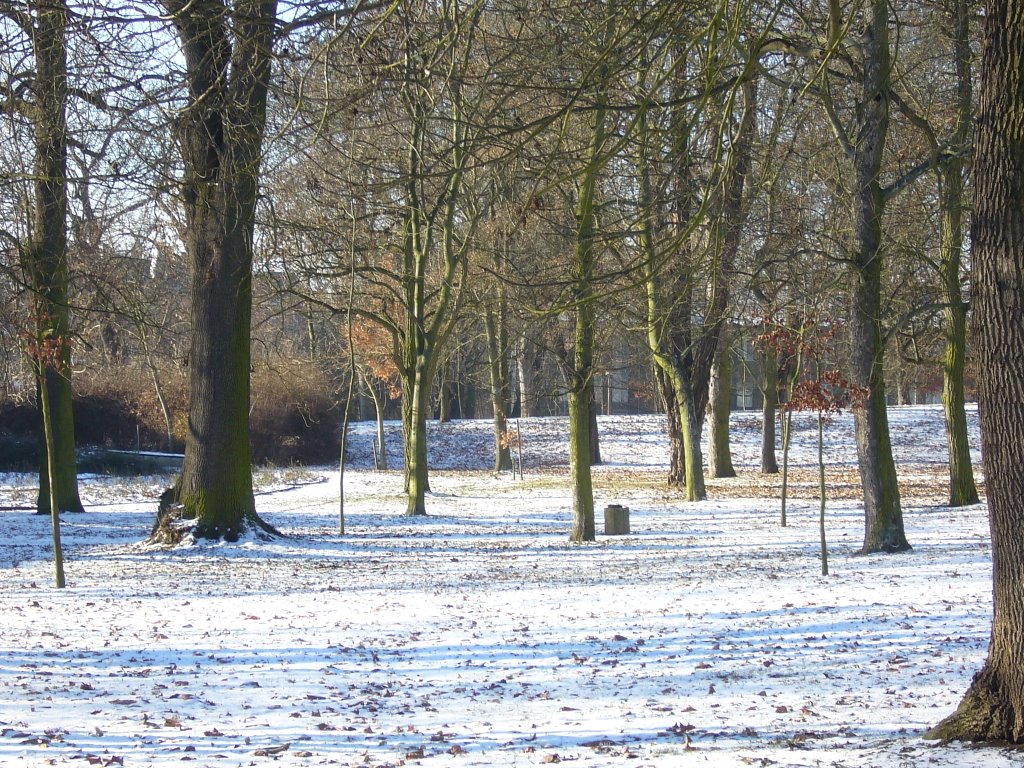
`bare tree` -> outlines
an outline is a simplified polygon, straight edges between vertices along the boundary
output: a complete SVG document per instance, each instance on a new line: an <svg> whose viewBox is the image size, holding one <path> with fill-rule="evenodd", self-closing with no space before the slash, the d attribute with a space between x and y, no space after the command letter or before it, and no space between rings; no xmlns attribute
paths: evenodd
<svg viewBox="0 0 1024 768"><path fill-rule="evenodd" d="M190 384L189 423L182 474L165 498L154 537L176 536L176 528L166 525L166 508L173 506L178 516L192 520L195 537L235 540L246 530L274 532L255 512L249 438L249 393L253 239L276 16L276 0L203 0L192 2L168 0L164 4L179 37L184 58L188 103L180 113L177 138L183 165L181 196L186 218L186 248L192 285L190 294L192 330L189 358Z"/></svg>
<svg viewBox="0 0 1024 768"><path fill-rule="evenodd" d="M25 61L34 63L34 73L30 78L27 71L8 72L4 90L6 107L25 116L30 124L34 146L30 226L23 239L8 232L8 238L18 243L22 267L33 296L35 336L46 338L58 352L53 364L41 367L37 387L46 389L45 397L51 412L51 429L43 454L37 510L49 513L52 499L61 511L82 512L77 479L71 381L71 335L68 299L68 246L67 235L68 207L67 176L68 132L66 115L68 98L67 40L68 10L64 0L22 6L0 3L0 12L30 45Z"/></svg>

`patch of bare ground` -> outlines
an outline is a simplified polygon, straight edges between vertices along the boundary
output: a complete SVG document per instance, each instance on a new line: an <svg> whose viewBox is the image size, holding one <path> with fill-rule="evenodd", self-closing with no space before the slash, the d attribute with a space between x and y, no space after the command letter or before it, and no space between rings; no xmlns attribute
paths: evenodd
<svg viewBox="0 0 1024 768"><path fill-rule="evenodd" d="M909 506L946 506L949 490L948 469L942 464L907 464L899 467L899 484L902 502ZM735 478L715 478L704 476L709 499L737 499L741 498L780 499L782 490L782 474L764 474L750 468L739 468ZM682 497L682 492L668 485L665 470L609 467L603 468L594 478L595 491L611 491L627 488L649 492L662 492L663 498ZM856 501L863 499L859 474L856 466L826 467L826 497L831 500ZM817 499L819 494L818 468L798 465L789 469L787 484L789 498L804 500ZM568 472L548 469L542 474L552 484L557 476ZM984 479L978 475L976 479L980 493L984 494Z"/></svg>

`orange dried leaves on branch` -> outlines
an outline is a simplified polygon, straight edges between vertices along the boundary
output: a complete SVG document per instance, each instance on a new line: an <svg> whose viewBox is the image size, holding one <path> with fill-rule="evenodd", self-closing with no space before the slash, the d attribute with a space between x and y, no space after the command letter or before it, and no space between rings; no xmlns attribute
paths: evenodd
<svg viewBox="0 0 1024 768"><path fill-rule="evenodd" d="M45 315L39 315L37 319L38 331L34 333L27 331L23 331L24 347L27 355L40 366L41 370L52 369L61 372L63 368L63 361L70 346L70 339L65 335L56 333L50 318Z"/></svg>
<svg viewBox="0 0 1024 768"><path fill-rule="evenodd" d="M391 336L379 326L369 322L362 322L355 325L352 330L352 341L356 360L374 379L387 386L389 398L396 399L401 395L398 369L393 357L393 345Z"/></svg>
<svg viewBox="0 0 1024 768"><path fill-rule="evenodd" d="M819 412L826 415L834 415L848 409L855 409L862 406L867 401L868 389L856 386L844 378L838 370L823 371L815 378L798 382L795 386L790 400L781 407L785 411L806 411Z"/></svg>
<svg viewBox="0 0 1024 768"><path fill-rule="evenodd" d="M503 448L508 448L510 449L518 447L520 440L519 435L514 430L508 429L503 431L500 438L500 446Z"/></svg>

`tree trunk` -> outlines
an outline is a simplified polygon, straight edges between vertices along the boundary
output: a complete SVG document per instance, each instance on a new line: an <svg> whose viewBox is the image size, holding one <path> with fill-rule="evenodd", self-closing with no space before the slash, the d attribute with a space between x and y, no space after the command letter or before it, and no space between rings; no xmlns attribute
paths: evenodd
<svg viewBox="0 0 1024 768"><path fill-rule="evenodd" d="M55 588L65 588L65 578L59 507L52 491L49 506L51 519L51 527L55 575ZM44 426L45 454L47 458L47 473L52 478L56 473L54 443L54 434L51 404L47 390L43 388L40 393ZM37 361L37 367L44 369L38 374L45 377L45 370L50 365L45 356ZM50 483L49 487L51 490L56 487L56 483Z"/></svg>
<svg viewBox="0 0 1024 768"><path fill-rule="evenodd" d="M575 323L571 354L566 352L563 365L567 372L570 431L570 459L573 484L573 520L570 535L571 542L595 541L594 504L592 482L592 419L595 407L593 384L594 370L595 312L592 282L596 263L596 215L595 208L599 176L605 160L606 110L600 105L591 116L587 163L582 175L575 214L576 224L575 252L571 268L573 311ZM610 9L604 9L609 38L616 22ZM603 94L608 74L603 64L599 76L599 93Z"/></svg>
<svg viewBox="0 0 1024 768"><path fill-rule="evenodd" d="M884 349L881 300L882 254L881 247L884 198L879 182L889 115L889 94L890 62L887 0L871 0L869 17L862 34L863 70L860 129L854 149L856 188L854 199L854 224L856 251L852 254L851 329L851 382L869 391L867 404L854 412L859 468L865 504L865 537L861 553L906 551L911 548L905 537L897 480L888 427L883 366Z"/></svg>
<svg viewBox="0 0 1024 768"><path fill-rule="evenodd" d="M1024 69L1020 58L1024 47L1024 3L1019 0L992 0L986 12L973 174L974 214L972 225L972 311L980 372L979 392L985 472L993 553L993 622L987 661L974 679L957 711L926 735L930 738L1024 744L1024 619L1024 513L1020 501L1024 496L1024 444L1019 437L1024 429L1024 281Z"/></svg>
<svg viewBox="0 0 1024 768"><path fill-rule="evenodd" d="M603 462L601 456L599 435L597 419L598 413L598 408L593 383L591 379L590 390L589 425L589 447L590 461L592 466L600 466Z"/></svg>
<svg viewBox="0 0 1024 768"><path fill-rule="evenodd" d="M451 422L453 418L453 403L455 396L451 382L451 377L450 360L449 364L442 367L442 371L437 386L437 405L436 412L438 423L445 424Z"/></svg>
<svg viewBox="0 0 1024 768"><path fill-rule="evenodd" d="M670 359L656 353L655 358L664 390L669 422L670 449L672 453L672 471L669 482L684 488L687 501L700 501L707 498L703 475L703 461L697 424L698 418L689 380ZM677 431L673 435L673 426Z"/></svg>
<svg viewBox="0 0 1024 768"><path fill-rule="evenodd" d="M524 333L520 337L516 359L516 364L519 392L519 412L522 417L531 417L539 415L535 388L536 368L538 353L536 346Z"/></svg>
<svg viewBox="0 0 1024 768"><path fill-rule="evenodd" d="M438 180L429 164L432 101L423 78L432 77L418 65L419 57L408 49L403 61L406 69L403 93L410 129L406 158L403 207L404 233L402 272L403 307L406 317L400 335L400 359L395 361L402 379L403 395L402 411L405 442L405 485L408 496L407 515L425 515L425 493L429 491L426 422L430 413L430 396L442 353L458 319L466 268L467 245L455 242L463 175L467 163L466 124L461 118L461 96L458 88L459 78L451 76L446 96L450 111L445 122L452 130L449 159L451 163L443 177L435 207L425 202L421 194L427 188L439 189L435 184L424 185L424 179ZM441 267L437 291L428 284L428 275L439 262ZM406 44L412 48L413 39L410 35ZM436 215L427 215L432 206Z"/></svg>
<svg viewBox="0 0 1024 768"><path fill-rule="evenodd" d="M966 352L966 324L967 308L961 293L961 257L963 246L963 213L964 161L955 157L940 173L940 203L942 215L942 235L940 269L941 290L944 304L945 346L942 399L944 408L949 454L949 505L954 507L979 503L979 498L972 467L964 402L964 375ZM968 142L972 116L970 9L968 0L953 0L951 11L955 62L957 75L957 128L953 143L959 149Z"/></svg>
<svg viewBox="0 0 1024 768"><path fill-rule="evenodd" d="M589 388L583 386L582 390L569 389L570 460L573 483L573 515L570 540L574 542L587 542L596 540L592 478L590 462L590 402L592 394Z"/></svg>
<svg viewBox="0 0 1024 768"><path fill-rule="evenodd" d="M731 352L724 344L716 363L712 368L709 393L708 415L710 424L708 444L709 450L709 469L711 477L720 478L736 477L736 473L731 459L729 426L730 412L731 378Z"/></svg>
<svg viewBox="0 0 1024 768"><path fill-rule="evenodd" d="M735 138L732 142L724 175L724 191L720 214L713 223L717 255L713 268L713 277L705 327L702 335L694 345L691 367L691 383L698 422L698 436L711 395L712 368L720 361L722 342L728 319L731 283L747 210L743 205L743 196L746 179L750 169L753 138L757 128L757 79L751 78L742 83L743 111Z"/></svg>
<svg viewBox="0 0 1024 768"><path fill-rule="evenodd" d="M905 537L896 472L889 434L885 388L882 371L884 348L878 316L880 309L880 264L875 260L865 265L856 272L851 311L852 380L855 385L867 388L868 394L865 405L855 410L854 415L859 467L865 506L865 537L861 553L906 551L911 548Z"/></svg>
<svg viewBox="0 0 1024 768"><path fill-rule="evenodd" d="M401 410L402 420L403 442L403 492L408 495L410 488L410 470L412 466L411 449L413 442L413 422L412 415L413 389L412 376L402 375L402 384Z"/></svg>
<svg viewBox="0 0 1024 768"><path fill-rule="evenodd" d="M376 383L372 374L368 375L365 371L361 371L360 376L367 391L374 405L376 426L377 441L379 453L375 468L383 471L388 469L387 453L385 441L384 422L384 406L381 395L377 388Z"/></svg>
<svg viewBox="0 0 1024 768"><path fill-rule="evenodd" d="M495 457L494 472L500 472L512 470L512 459L510 445L507 434L507 416L510 398L508 367L506 353L507 346L504 342L504 301L499 302L498 315L491 306L485 309L485 323L487 338L488 359L495 444Z"/></svg>
<svg viewBox="0 0 1024 768"><path fill-rule="evenodd" d="M817 413L817 452L818 474L819 508L818 526L819 530L819 542L821 566L821 573L824 577L829 575L828 552L825 521L826 517L826 482L823 443L823 425L824 417L820 409Z"/></svg>
<svg viewBox="0 0 1024 768"><path fill-rule="evenodd" d="M700 418L696 412L693 388L692 299L692 256L685 242L679 244L675 239L685 231L692 213L693 193L689 169L687 121L679 108L673 115L673 131L678 143L672 169L675 197L670 236L677 255L666 267L659 267L660 219L651 182L650 155L656 147L643 115L639 123L640 145L638 164L641 215L643 223L641 242L644 249L644 279L646 295L646 331L648 346L654 361L658 386L667 409L671 465L668 481L670 485L685 486L687 500L694 501L706 498L703 476L703 462L700 447ZM686 86L684 65L681 57L674 75L677 92L682 93Z"/></svg>
<svg viewBox="0 0 1024 768"><path fill-rule="evenodd" d="M777 474L779 470L776 451L776 414L778 406L778 362L777 353L772 349L766 349L762 355L761 387L762 399L761 468L762 474Z"/></svg>
<svg viewBox="0 0 1024 768"><path fill-rule="evenodd" d="M426 515L425 502L425 493L429 491L427 449L427 420L430 404L430 377L422 366L417 366L409 393L410 406L406 456L406 476L408 499L406 515L411 516Z"/></svg>
<svg viewBox="0 0 1024 768"><path fill-rule="evenodd" d="M961 300L956 306L947 306L945 313L947 339L944 359L942 399L945 417L949 458L949 506L956 507L979 503L979 496L973 473L965 408L964 377L966 350L966 307Z"/></svg>
<svg viewBox="0 0 1024 768"><path fill-rule="evenodd" d="M787 513L789 466L789 451L792 434L792 411L787 409L782 412L782 453L783 457L780 499L780 525L785 528L788 524Z"/></svg>
<svg viewBox="0 0 1024 768"><path fill-rule="evenodd" d="M182 114L178 130L184 173L181 184L186 220L186 247L192 284L190 298L192 325L189 361L190 385L189 422L182 473L172 493L182 518L194 520L194 537L235 541L247 529L275 533L256 513L253 494L249 437L251 288L254 228L276 10L275 0L239 0L229 8L220 0L163 0L181 41L190 101ZM171 532L158 521L154 538Z"/></svg>
<svg viewBox="0 0 1024 768"><path fill-rule="evenodd" d="M665 409L667 429L669 444L670 466L668 478L668 485L679 488L686 488L686 462L682 427L680 423L680 410L677 405L675 392L667 374L660 365L655 365L655 376Z"/></svg>
<svg viewBox="0 0 1024 768"><path fill-rule="evenodd" d="M52 368L47 368L45 375L49 404L52 435L51 445L53 462L52 472L49 466L50 450L46 450L47 442L44 438L39 477L40 490L37 499L37 514L51 514L51 500L56 500L59 512L83 512L84 508L79 496L73 418L70 355L66 349L61 355L60 364L65 373L60 373ZM45 435L44 418L42 411L42 392L40 386L40 429ZM51 476L54 486L51 494Z"/></svg>
<svg viewBox="0 0 1024 768"><path fill-rule="evenodd" d="M40 491L36 506L40 514L51 513L50 473L47 469L49 457L53 466L53 494L60 512L83 512L78 490L71 380L71 340L68 301L67 214L67 130L66 126L67 70L66 32L68 12L64 0L31 4L36 18L32 33L36 70L32 83L35 103L31 111L34 140L34 189L32 234L21 254L34 295L35 323L38 337L57 355L36 385L45 386L51 414L53 456L44 449L40 469ZM43 421L40 417L40 434L44 433ZM40 389L40 406L44 397Z"/></svg>

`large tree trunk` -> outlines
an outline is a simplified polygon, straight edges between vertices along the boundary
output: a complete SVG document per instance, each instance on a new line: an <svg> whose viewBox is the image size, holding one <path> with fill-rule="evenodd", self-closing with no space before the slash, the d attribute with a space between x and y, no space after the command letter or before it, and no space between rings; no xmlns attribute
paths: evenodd
<svg viewBox="0 0 1024 768"><path fill-rule="evenodd" d="M1024 429L1024 271L1024 65L1024 3L1019 0L992 0L986 13L974 166L974 214L972 226L972 312L981 378L979 384L983 451L993 553L993 625L987 660L974 679L958 710L928 734L929 738L1024 744L1024 573L1024 442L1020 437Z"/></svg>
<svg viewBox="0 0 1024 768"><path fill-rule="evenodd" d="M187 227L186 246L192 284L190 298L192 325L189 361L190 383L189 422L182 473L172 493L182 517L194 520L193 536L234 541L247 529L274 532L255 512L249 442L251 278L254 227L276 9L275 0L238 0L231 8L219 0L163 0L181 40L189 91L189 105L182 115L178 135L184 167L182 190ZM157 526L155 537L170 530Z"/></svg>
<svg viewBox="0 0 1024 768"><path fill-rule="evenodd" d="M963 221L964 160L954 157L940 173L940 203L942 215L942 236L940 270L941 289L944 304L945 346L942 399L944 408L949 452L949 506L961 506L979 503L979 498L972 467L965 410L964 375L966 352L966 324L967 308L961 293L961 257L963 246ZM952 0L951 15L957 82L957 128L953 144L959 149L969 141L969 133L972 122L972 101L970 28L970 9L968 0Z"/></svg>
<svg viewBox="0 0 1024 768"><path fill-rule="evenodd" d="M66 43L67 9L63 0L49 3L32 3L36 18L32 32L36 69L33 87L34 104L31 113L35 141L34 174L33 232L21 255L34 293L35 323L38 335L45 347L38 353L53 358L43 368L47 371L37 385L46 387L52 431L53 498L61 511L79 512L83 510L78 491L71 381L71 337L68 305L67 212L67 131L66 127L67 71ZM42 450L40 473L40 490L37 502L38 513L49 514L51 510L50 478L46 450ZM43 430L43 422L40 416L40 434Z"/></svg>
<svg viewBox="0 0 1024 768"><path fill-rule="evenodd" d="M854 411L854 416L859 468L865 507L865 536L861 553L909 551L910 546L905 537L896 472L889 433L884 381L882 372L884 347L878 317L880 307L880 266L876 260L857 270L851 304L852 381L868 391L866 403Z"/></svg>
<svg viewBox="0 0 1024 768"><path fill-rule="evenodd" d="M890 63L887 0L871 0L870 13L862 34L863 72L860 128L854 148L856 187L854 198L854 226L856 249L851 258L852 276L850 332L851 336L851 383L869 390L867 405L855 411L855 420L858 460L865 505L865 536L862 552L896 552L911 549L904 533L898 486L888 426L883 369L884 347L881 304L883 194L880 185L880 173L888 124Z"/></svg>

